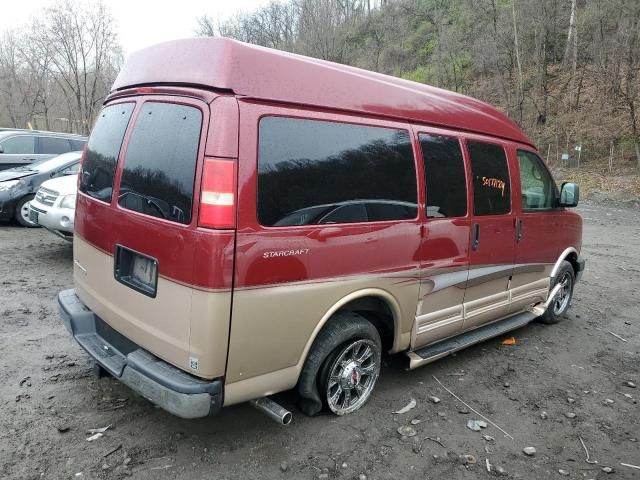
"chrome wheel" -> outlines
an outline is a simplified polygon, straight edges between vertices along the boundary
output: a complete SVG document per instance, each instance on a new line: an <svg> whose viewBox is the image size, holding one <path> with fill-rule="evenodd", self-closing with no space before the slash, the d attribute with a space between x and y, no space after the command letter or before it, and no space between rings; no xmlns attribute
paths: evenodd
<svg viewBox="0 0 640 480"><path fill-rule="evenodd" d="M330 367L326 391L327 403L332 412L338 415L343 415L354 411L361 407L368 399L374 387L380 372L380 353L375 343L368 339L364 339L351 342L340 351Z"/></svg>
<svg viewBox="0 0 640 480"><path fill-rule="evenodd" d="M24 202L20 209L20 215L21 217L25 223L31 226L36 226L35 222L31 221L29 217L29 212L30 202Z"/></svg>
<svg viewBox="0 0 640 480"><path fill-rule="evenodd" d="M567 308L571 299L573 283L572 277L570 273L565 271L559 281L561 288L554 300L553 307L553 311L554 315L558 316L562 314Z"/></svg>

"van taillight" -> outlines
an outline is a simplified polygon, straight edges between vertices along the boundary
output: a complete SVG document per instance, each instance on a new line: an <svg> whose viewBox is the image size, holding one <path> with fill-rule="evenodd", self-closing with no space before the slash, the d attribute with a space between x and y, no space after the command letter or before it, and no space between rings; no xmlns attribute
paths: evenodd
<svg viewBox="0 0 640 480"><path fill-rule="evenodd" d="M225 160L205 158L203 173L199 213L199 226L214 228L235 228L235 220L236 162L232 160Z"/></svg>

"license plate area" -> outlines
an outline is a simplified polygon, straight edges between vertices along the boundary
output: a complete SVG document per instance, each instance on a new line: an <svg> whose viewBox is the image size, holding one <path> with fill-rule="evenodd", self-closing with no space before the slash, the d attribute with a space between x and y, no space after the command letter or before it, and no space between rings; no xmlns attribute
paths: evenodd
<svg viewBox="0 0 640 480"><path fill-rule="evenodd" d="M127 248L121 245L116 245L114 261L114 276L116 280L138 292L155 299L157 291L158 261L151 257Z"/></svg>

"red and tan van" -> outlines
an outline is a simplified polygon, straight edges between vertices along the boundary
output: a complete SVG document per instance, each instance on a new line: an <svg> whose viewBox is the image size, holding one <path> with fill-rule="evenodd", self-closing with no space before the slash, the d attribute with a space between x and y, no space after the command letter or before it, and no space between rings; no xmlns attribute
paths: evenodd
<svg viewBox="0 0 640 480"><path fill-rule="evenodd" d="M582 226L581 217L567 208L577 206L579 188L570 182L558 188L530 139L507 117L489 105L455 93L367 71L220 38L183 40L160 44L131 55L121 71L91 133L80 173L74 240L74 289L59 293L60 310L67 328L98 364L98 372L106 372L176 416L194 418L216 413L220 407L250 401L286 424L292 415L265 397L295 387L302 412L313 415L325 408L339 415L355 411L367 401L379 376L382 353L404 353L409 368L418 367L472 344L519 327L538 318L549 324L560 320L570 304L574 286L585 266L580 256Z"/></svg>

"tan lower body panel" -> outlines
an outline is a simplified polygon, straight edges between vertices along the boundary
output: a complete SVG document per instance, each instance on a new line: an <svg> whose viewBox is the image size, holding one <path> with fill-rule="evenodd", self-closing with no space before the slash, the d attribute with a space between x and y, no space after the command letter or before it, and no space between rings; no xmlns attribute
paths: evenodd
<svg viewBox="0 0 640 480"><path fill-rule="evenodd" d="M225 406L290 389L296 385L308 349L291 348L307 339L309 344L334 310L330 305L340 305L345 291L366 295L391 291L403 315L411 315L410 310L415 307L416 284L387 277L362 277L321 282L242 290L235 292L229 364L225 389ZM487 281L483 282L482 275L475 275L473 287L476 299L415 316L411 336L404 330L400 336L395 351L408 347L410 337L413 345L438 341L508 316L513 312L525 310L530 305L544 301L549 291L548 268L529 268L527 275L519 277L520 287L489 295L503 278L496 278L496 270L508 270L512 267L484 268L487 273ZM421 301L428 302L431 295L439 294L439 299L429 305L440 305L448 299L462 301L462 296L454 288L453 278L461 272L449 271L433 273L426 271L426 281L435 284ZM322 317L321 322L310 321L314 313ZM277 365L285 361L291 364L278 369ZM248 372L265 371L251 377Z"/></svg>
<svg viewBox="0 0 640 480"><path fill-rule="evenodd" d="M427 314L421 315L416 318L416 331L415 340L413 344L416 347L428 343L434 338L441 338L451 336L462 329L463 319L463 306L460 304L454 306Z"/></svg>
<svg viewBox="0 0 640 480"><path fill-rule="evenodd" d="M514 313L526 309L528 306L546 301L549 293L550 281L549 277L547 277L510 290L511 299L510 304L509 311Z"/></svg>
<svg viewBox="0 0 640 480"><path fill-rule="evenodd" d="M235 290L234 296L228 366L225 389L225 406L291 388L296 384L307 353L318 332L335 311L347 303L360 297L373 296L380 298L389 305L397 323L394 351L401 351L409 348L411 331L418 294L418 280L408 278L410 271L400 274L387 274L346 277L324 281Z"/></svg>
<svg viewBox="0 0 640 480"><path fill-rule="evenodd" d="M509 305L509 292L505 291L468 302L466 300L463 305L464 313L463 329L473 328L488 322L496 318L504 316L508 313Z"/></svg>
<svg viewBox="0 0 640 480"><path fill-rule="evenodd" d="M476 276L473 287L474 298L460 304L464 287L447 276L446 281L427 271L434 284L422 299L424 307L441 307L416 316L420 283L416 271L336 278L321 281L238 289L234 293L231 333L229 327L231 291L206 292L158 277L158 294L154 300L116 281L113 275L113 257L95 248L78 236L74 243L74 273L78 294L83 302L112 327L155 355L190 373L207 378L225 377L225 406L289 389L295 386L313 340L334 312L352 300L365 296L379 297L388 305L394 317L396 333L393 352L404 351L417 344L431 343L544 300L548 294L548 269L521 269L517 286L497 294L489 295L495 276L482 283L482 275ZM190 368L190 356L198 360L199 368L196 372ZM448 299L459 303L446 306Z"/></svg>
<svg viewBox="0 0 640 480"><path fill-rule="evenodd" d="M412 350L440 341L514 313L518 313L535 304L544 302L548 295L552 264L525 264L512 266L506 265L480 266L472 268L469 272L466 293L463 284L457 284L462 288L458 292L453 288L456 284L455 279L461 275L459 271L448 271L424 272L424 281L433 286L421 300L418 306L418 312L424 312L416 316L413 334ZM512 274L510 282L508 274Z"/></svg>
<svg viewBox="0 0 640 480"><path fill-rule="evenodd" d="M207 378L224 376L226 359L231 292L202 292L159 276L156 297L152 298L137 292L115 280L113 272L113 256L95 248L77 235L74 241L74 279L79 298L97 315L117 331L156 356L192 374ZM190 357L198 359L198 370L193 370L190 365Z"/></svg>

